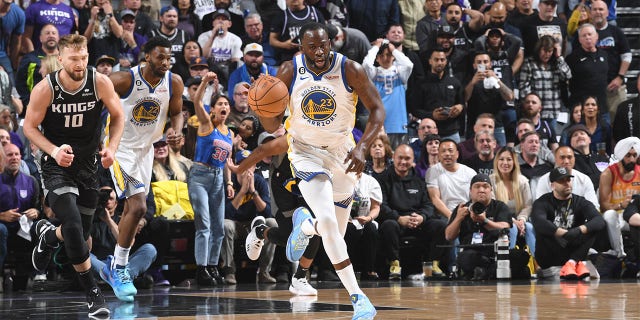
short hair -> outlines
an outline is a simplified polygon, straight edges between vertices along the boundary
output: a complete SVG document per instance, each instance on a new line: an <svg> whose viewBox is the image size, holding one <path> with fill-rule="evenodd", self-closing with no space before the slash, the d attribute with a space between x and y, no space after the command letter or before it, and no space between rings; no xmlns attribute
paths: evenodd
<svg viewBox="0 0 640 320"><path fill-rule="evenodd" d="M261 24L262 22L262 20L260 14L256 13L249 13L244 19L244 23L245 27L246 25L247 20L252 19L258 19Z"/></svg>
<svg viewBox="0 0 640 320"><path fill-rule="evenodd" d="M525 95L525 100L526 98L526 97L530 96L534 96L537 97L540 102L542 102L542 100L540 96L541 95L539 95L535 92L529 92L529 93Z"/></svg>
<svg viewBox="0 0 640 320"><path fill-rule="evenodd" d="M530 125L534 127L535 129L535 125L532 120L531 120L527 118L521 118L517 123L516 128L520 126L521 124L525 123Z"/></svg>
<svg viewBox="0 0 640 320"><path fill-rule="evenodd" d="M441 141L441 137L437 134L427 134L424 139L422 143L422 149L420 150L425 150L428 143L432 141L436 141L436 139L439 143Z"/></svg>
<svg viewBox="0 0 640 320"><path fill-rule="evenodd" d="M457 142L454 140L450 138L440 139L440 146L445 143L448 142L450 142L454 144L456 148L457 151L460 152L460 150Z"/></svg>
<svg viewBox="0 0 640 320"><path fill-rule="evenodd" d="M593 28L594 31L597 31L597 29L593 24L589 23L585 23L581 25L580 25L577 30L578 36L580 31L586 28Z"/></svg>
<svg viewBox="0 0 640 320"><path fill-rule="evenodd" d="M310 22L303 25L298 34L301 41L306 33L306 32L310 31L323 30L327 36L327 38L329 33L325 24L323 24L316 22Z"/></svg>
<svg viewBox="0 0 640 320"><path fill-rule="evenodd" d="M491 139L495 141L495 136L493 132L488 130L482 130L478 132L476 132L474 137L474 141L477 142L478 137L482 135L488 135Z"/></svg>
<svg viewBox="0 0 640 320"><path fill-rule="evenodd" d="M490 119L494 122L494 126L496 120L494 115L490 113L481 113L477 118L475 122L475 124L478 124L480 119Z"/></svg>
<svg viewBox="0 0 640 320"><path fill-rule="evenodd" d="M87 40L84 36L76 34L69 34L60 38L59 42L58 43L58 47L59 51L61 51L65 48L72 48L77 49L86 48L87 46Z"/></svg>
<svg viewBox="0 0 640 320"><path fill-rule="evenodd" d="M572 147L569 145L561 145L553 151L554 156L556 156L558 152L561 148L569 148L569 150L573 151ZM557 160L557 157L556 158Z"/></svg>
<svg viewBox="0 0 640 320"><path fill-rule="evenodd" d="M234 94L238 88L241 87L249 86L251 85L247 82L243 81L238 83L234 86L233 91Z"/></svg>
<svg viewBox="0 0 640 320"><path fill-rule="evenodd" d="M165 38L160 36L156 36L151 38L144 44L144 51L142 51L146 54L150 54L156 47L171 48L171 43Z"/></svg>
<svg viewBox="0 0 640 320"><path fill-rule="evenodd" d="M474 61L475 61L475 57L479 56L480 55L487 55L491 61L491 57L487 51L483 50L478 50L480 51L476 51L473 56L474 57Z"/></svg>
<svg viewBox="0 0 640 320"><path fill-rule="evenodd" d="M443 47L439 46L435 48L429 53L429 57L430 59L434 52L444 53L446 56L446 51ZM448 56L446 59L448 60Z"/></svg>
<svg viewBox="0 0 640 320"><path fill-rule="evenodd" d="M404 31L404 26L402 24L398 23L393 23L389 25L387 29L386 27L385 34L389 32L392 27L400 27L403 31L404 33L405 29Z"/></svg>
<svg viewBox="0 0 640 320"><path fill-rule="evenodd" d="M456 1L454 1L445 6L445 11L449 9L449 7L454 6L454 5L459 7L462 11L462 6Z"/></svg>
<svg viewBox="0 0 640 320"><path fill-rule="evenodd" d="M522 144L529 136L536 135L540 140L540 134L538 132L534 131L529 131L525 133L524 133L521 138L520 141Z"/></svg>

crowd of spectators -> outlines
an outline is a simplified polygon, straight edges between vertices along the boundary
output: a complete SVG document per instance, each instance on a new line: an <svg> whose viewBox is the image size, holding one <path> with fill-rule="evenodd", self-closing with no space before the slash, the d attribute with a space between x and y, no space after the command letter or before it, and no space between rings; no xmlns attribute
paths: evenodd
<svg viewBox="0 0 640 320"><path fill-rule="evenodd" d="M185 86L183 109L185 124L181 148L172 148L163 140L154 143L155 157L153 169L154 192L149 194L150 211L141 221L135 248L144 261L136 272L141 286L168 284L160 269L170 244L152 234L170 228L163 215L168 211L203 223L202 199L183 204L179 199L189 196L193 157L200 125L196 108L224 114L226 126L232 131L230 163L241 161L268 137L247 101L248 87L262 74L276 75L279 64L298 54L301 26L310 21L326 23L332 49L361 64L382 98L387 116L383 131L366 152L367 160L347 238L368 254L355 264L365 279L377 279L381 270L392 279L403 277L399 238L413 236L422 244L417 254L437 276L458 269L465 277L477 279L491 277L492 253L478 245L495 241L501 229L509 229L511 246L526 244L541 268L563 267L560 276L584 278L588 249L634 264L640 262L640 224L636 194L640 192L638 122L638 98L626 99L626 75L633 55L623 32L615 25L615 1L501 0L496 2L437 0L340 0L318 1L287 0L280 6L274 1L214 0L213 5L191 0L176 0L159 7L154 1L58 0L0 2L0 13L3 35L0 39L0 128L2 180L0 187L0 280L5 273L4 262L21 247L31 247L29 229L35 220L56 217L46 206L39 165L41 153L24 138L20 124L34 86L48 73L59 70L57 40L68 33L82 33L89 41L89 64L106 75L144 63L143 47L148 38L159 35L171 41L171 71L181 76ZM226 167L216 198L227 207L215 218L219 225L198 230L196 260L206 257L196 278L209 285L235 284L234 242L245 238L252 218L263 215L270 227L277 227L268 174L270 159L265 159L248 173L231 174ZM119 212L111 193L95 217L94 250L96 264L113 244ZM259 264L258 282L275 282L274 245L270 244ZM359 138L368 113L359 101L353 137ZM159 205L164 201L180 203L179 209ZM623 245L622 234L631 234L629 249ZM472 246L459 256L457 246ZM484 211L473 211L476 202L484 205ZM45 280L47 275L35 275L37 280ZM213 250L207 243L216 238ZM107 178L103 188L111 191Z"/></svg>

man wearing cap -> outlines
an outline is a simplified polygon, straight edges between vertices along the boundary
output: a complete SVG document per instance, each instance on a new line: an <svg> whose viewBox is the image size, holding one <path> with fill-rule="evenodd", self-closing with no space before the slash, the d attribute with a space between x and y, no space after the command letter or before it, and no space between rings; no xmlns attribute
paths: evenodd
<svg viewBox="0 0 640 320"><path fill-rule="evenodd" d="M230 25L228 31L240 37L244 36L245 32L243 25L243 19L242 15L229 11L231 0L213 0L216 10L207 12L207 14L201 16L202 20L202 24L203 32L209 31L216 28L213 24L213 20L215 20L216 11L222 9L226 10L229 14L229 19ZM196 4L197 7L200 4Z"/></svg>
<svg viewBox="0 0 640 320"><path fill-rule="evenodd" d="M121 38L121 42L119 60L119 66L122 71L127 70L137 65L142 51L142 45L147 42L147 37L138 33L136 26L136 15L132 10L124 9L119 13L123 29L123 33Z"/></svg>
<svg viewBox="0 0 640 320"><path fill-rule="evenodd" d="M458 237L460 244L469 246L459 253L457 259L457 264L464 278L475 280L484 280L490 278L495 278L495 263L493 246L480 246L484 244L493 244L499 237L501 230L511 228L512 218L507 205L500 201L492 199L492 185L489 176L482 174L477 174L471 180L469 194L470 200L457 206L453 210L445 231L446 240L453 241Z"/></svg>
<svg viewBox="0 0 640 320"><path fill-rule="evenodd" d="M378 221L380 225L379 229L383 245L383 251L390 262L390 280L399 280L401 275L400 258L400 238L404 236L414 236L419 238L424 252L415 252L426 261L435 261L435 269L442 275L437 262L445 256L445 250L435 246L446 244L444 237L444 231L446 224L446 219L436 213L429 197L424 180L420 178L413 167L414 161L412 148L405 144L400 144L395 150L393 156L394 166L393 170L388 170L378 179L382 192L382 201Z"/></svg>
<svg viewBox="0 0 640 320"><path fill-rule="evenodd" d="M112 73L113 66L115 65L115 58L111 57L107 55L103 55L99 57L98 57L96 61L96 71L105 75L108 76Z"/></svg>
<svg viewBox="0 0 640 320"><path fill-rule="evenodd" d="M271 213L269 187L267 182L260 172L255 171L255 164L250 169L238 174L232 174L232 181L235 194L231 200L227 198L225 207L224 236L222 243L221 257L224 262L222 272L225 278L225 284L235 284L234 242L238 239L244 239L247 235L253 220L257 220L269 227L277 227L278 225ZM276 283L275 279L269 274L275 250L275 244L267 241L260 255L257 279L259 283ZM235 161L238 165L252 153L247 149L236 152Z"/></svg>
<svg viewBox="0 0 640 320"><path fill-rule="evenodd" d="M113 44L123 35L123 27L118 22L114 16L110 0L96 0L91 10L91 14L88 26L84 32L84 36L88 39L89 65L97 65L97 57L103 54L113 57L117 56L119 48Z"/></svg>
<svg viewBox="0 0 640 320"><path fill-rule="evenodd" d="M212 13L212 29L201 34L198 38L198 42L201 46L203 50L203 55L215 62L220 62L239 61L242 56L242 53L240 49L242 42L240 38L235 34L228 31L231 26L230 15L229 10L223 9L219 9Z"/></svg>
<svg viewBox="0 0 640 320"><path fill-rule="evenodd" d="M557 0L544 0L539 2L538 7L538 13L532 15L525 19L520 27L525 50L525 56L530 56L539 54L534 49L537 42L543 35L550 35L560 44L562 49L561 51L564 52L567 44L567 24L557 17L555 17L556 9L558 2Z"/></svg>
<svg viewBox="0 0 640 320"><path fill-rule="evenodd" d="M590 147L591 141L590 134L587 129L583 124L577 124L569 128L568 134L569 144L574 151L575 161L575 169L587 175L591 180L596 189L599 185L600 177L602 172L608 167L608 162L599 162L595 153L591 152Z"/></svg>
<svg viewBox="0 0 640 320"><path fill-rule="evenodd" d="M171 45L172 58L171 59L171 66L175 65L175 61L183 59L183 45L192 38L183 30L178 28L178 9L173 6L170 5L160 8L160 27L149 32L151 37L160 36L170 41Z"/></svg>
<svg viewBox="0 0 640 320"><path fill-rule="evenodd" d="M604 218L608 223L608 229L611 243L618 257L624 257L625 253L622 244L621 230L628 230L628 223L622 219L622 213L624 209L628 207L633 195L640 194L640 165L636 165L640 151L640 139L637 137L628 137L618 142L614 149L614 157L620 160L604 170L600 178L599 191L599 199Z"/></svg>
<svg viewBox="0 0 640 320"><path fill-rule="evenodd" d="M153 21L150 16L141 10L141 1L137 0L123 0L124 9L120 12L120 16L123 16L122 11L128 10L132 12L135 17L135 32L145 37L149 37L151 30L155 29L155 25Z"/></svg>
<svg viewBox="0 0 640 320"><path fill-rule="evenodd" d="M552 267L562 266L559 278L568 280L583 279L590 276L585 262L589 249L593 247L600 232L605 232L605 221L592 203L579 195L573 194L572 181L573 176L567 168L559 167L553 170L549 176L551 183L552 192L544 194L534 202L530 218L536 232L536 249L535 256L538 263L543 270Z"/></svg>
<svg viewBox="0 0 640 320"><path fill-rule="evenodd" d="M189 67L190 78L199 77L200 79L206 75L210 70L210 68L206 58L204 57L195 57L190 60ZM207 106L210 104L211 97L217 93L222 92L223 88L218 78L217 78L206 87L204 95L202 100L204 105ZM183 95L191 96L186 91ZM189 88L185 86L185 91Z"/></svg>
<svg viewBox="0 0 640 320"><path fill-rule="evenodd" d="M229 90L234 90L237 83L242 82L252 83L252 80L257 80L261 74L276 76L277 70L271 66L269 66L264 62L263 47L257 43L249 43L244 48L243 65L232 72L229 77L228 86ZM235 97L230 94L230 101L233 105L235 101Z"/></svg>

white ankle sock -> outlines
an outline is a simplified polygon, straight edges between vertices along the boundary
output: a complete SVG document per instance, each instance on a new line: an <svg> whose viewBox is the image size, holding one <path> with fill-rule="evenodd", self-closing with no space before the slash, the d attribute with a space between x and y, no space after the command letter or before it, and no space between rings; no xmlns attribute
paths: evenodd
<svg viewBox="0 0 640 320"><path fill-rule="evenodd" d="M363 294L363 293L358 284L355 275L352 264L351 264L341 270L335 270L342 283L348 291L349 295L356 294Z"/></svg>
<svg viewBox="0 0 640 320"><path fill-rule="evenodd" d="M129 256L130 248L123 248L121 247L117 244L114 251L114 261L117 266L127 266L128 264L128 260Z"/></svg>

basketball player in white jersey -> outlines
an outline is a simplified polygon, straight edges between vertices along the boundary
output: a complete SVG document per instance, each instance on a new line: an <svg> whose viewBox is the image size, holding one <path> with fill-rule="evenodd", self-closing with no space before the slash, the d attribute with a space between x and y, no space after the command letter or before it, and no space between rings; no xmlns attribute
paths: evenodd
<svg viewBox="0 0 640 320"><path fill-rule="evenodd" d="M340 279L350 295L354 310L353 319L370 319L375 316L376 310L358 285L343 237L346 231L357 173L363 172L365 151L382 129L385 113L378 91L368 78L361 65L331 50L331 43L324 25L316 23L307 23L300 30L302 54L282 64L276 76L290 88L289 116L284 127L288 131L289 155L295 177L301 180L298 185L305 200L317 218L312 218L307 209L297 209L294 213L294 228L287 244L287 256L290 261L297 261L305 250L308 238L316 234L322 236L324 247ZM353 140L352 131L355 120L355 106L359 96L370 113L364 134L357 145ZM266 130L273 133L282 123L283 113L279 117L260 119Z"/></svg>
<svg viewBox="0 0 640 320"><path fill-rule="evenodd" d="M37 246L33 249L32 261L34 268L41 272L45 272L53 251L64 239L64 246L68 257L78 275L79 280L86 292L90 317L102 317L110 313L92 272L87 242L98 199L97 155L100 143L100 115L104 106L110 114L109 135L112 143L99 152L104 169L111 166L122 134L124 119L119 100L109 79L92 68L87 68L88 61L87 40L83 36L72 34L61 38L58 44L60 53L58 60L63 66L61 70L49 74L34 87L24 122L24 134L31 142L46 153L42 158L42 171L48 204L61 222L61 226L55 227L45 219L39 220L35 227Z"/></svg>
<svg viewBox="0 0 640 320"><path fill-rule="evenodd" d="M180 140L183 125L182 104L182 94L184 87L181 77L170 72L171 44L163 37L153 37L146 42L144 48L145 62L127 71L113 73L110 77L114 85L116 92L120 95L125 117L124 133L115 156L116 160L111 168L115 189L120 198L126 197L124 211L118 226L119 232L114 255L108 257L108 262L100 273L101 277L112 286L117 297L123 301L133 301L137 291L132 282L127 268L130 249L133 243L138 223L146 212L146 197L150 187L153 158L153 143L161 139L168 115L172 126L167 131L167 142L175 146Z"/></svg>

